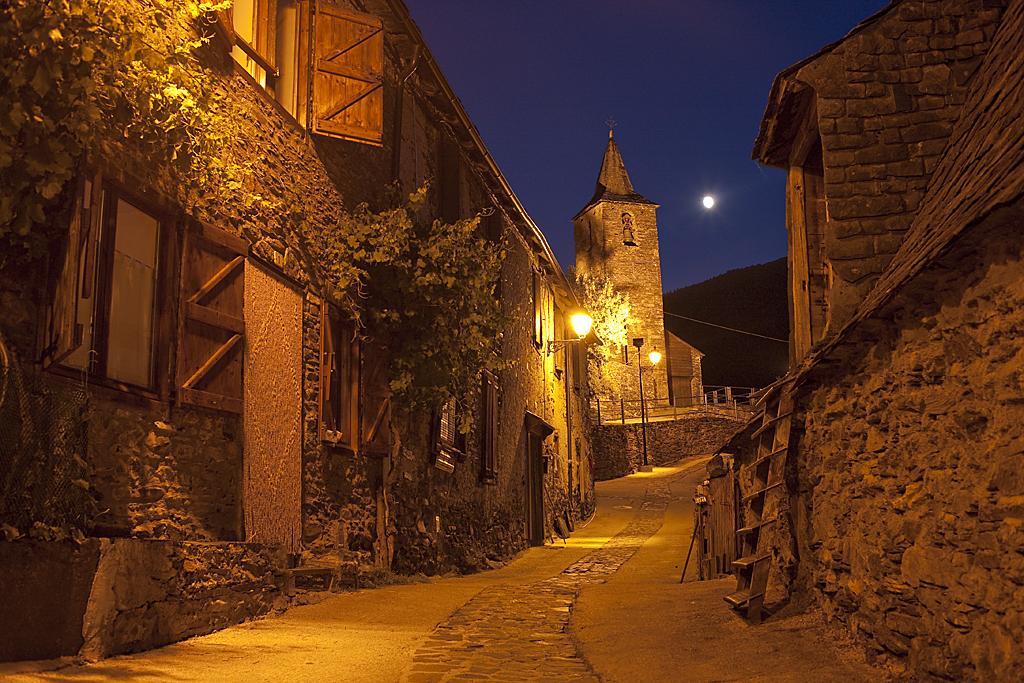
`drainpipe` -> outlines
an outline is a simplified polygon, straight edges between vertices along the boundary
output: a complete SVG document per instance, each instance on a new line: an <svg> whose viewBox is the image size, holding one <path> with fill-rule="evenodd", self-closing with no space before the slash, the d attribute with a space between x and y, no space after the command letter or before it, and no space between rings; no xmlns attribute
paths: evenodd
<svg viewBox="0 0 1024 683"><path fill-rule="evenodd" d="M570 361L569 352L571 344L564 344L564 359L566 371L564 375L565 380L564 384L567 433L567 468L570 472L573 471L573 444L572 413L571 404L572 392L571 385L575 378L572 375L572 369ZM573 502L572 480L568 481L569 488L567 497L570 511L575 512ZM576 470L575 475L578 482L579 474Z"/></svg>

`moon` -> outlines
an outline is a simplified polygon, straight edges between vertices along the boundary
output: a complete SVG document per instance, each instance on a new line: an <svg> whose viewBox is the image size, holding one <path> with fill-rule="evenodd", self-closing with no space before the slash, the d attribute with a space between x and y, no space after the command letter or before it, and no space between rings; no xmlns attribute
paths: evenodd
<svg viewBox="0 0 1024 683"><path fill-rule="evenodd" d="M705 195L702 199L702 204L705 209L711 209L715 206L716 200L712 195Z"/></svg>

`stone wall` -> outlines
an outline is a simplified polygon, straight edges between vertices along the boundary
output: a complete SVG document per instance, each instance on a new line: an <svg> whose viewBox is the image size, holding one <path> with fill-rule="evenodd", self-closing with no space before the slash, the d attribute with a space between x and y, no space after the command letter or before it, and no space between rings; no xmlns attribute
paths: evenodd
<svg viewBox="0 0 1024 683"><path fill-rule="evenodd" d="M90 467L90 483L100 511L94 521L93 531L100 535L129 536L175 540L231 540L239 538L241 527L241 476L242 466L241 429L236 418L211 412L155 405L131 406L101 393L91 396L87 456Z"/></svg>
<svg viewBox="0 0 1024 683"><path fill-rule="evenodd" d="M831 374L822 374L801 402L805 411L796 462L791 461L793 544L783 541L775 575L788 584L794 597L816 599L828 616L844 624L897 669L919 678L1010 680L1024 665L1020 642L1024 629L1024 412L1022 401L1024 306L1022 212L1003 211L972 231L948 254L909 284L876 320L869 321Z"/></svg>
<svg viewBox="0 0 1024 683"><path fill-rule="evenodd" d="M832 331L842 325L896 252L922 198L934 167L944 150L967 93L968 85L989 46L1005 4L1000 0L913 0L900 3L883 17L800 69L793 79L812 87L817 97L817 121L823 147L825 192L829 206L824 251L835 278L828 295Z"/></svg>
<svg viewBox="0 0 1024 683"><path fill-rule="evenodd" d="M263 615L284 604L280 589L285 560L281 552L253 544L156 541L129 539L89 539L84 544L32 541L0 542L0 585L5 586L5 599L0 607L0 661L78 655L90 659L153 648Z"/></svg>
<svg viewBox="0 0 1024 683"><path fill-rule="evenodd" d="M675 420L652 422L647 425L647 438L648 462L656 467L670 465L685 456L712 454L719 450L742 425L744 421L728 417L701 415L682 417ZM595 479L601 481L624 476L636 471L643 461L643 436L640 423L622 425L606 424L594 428L593 445L595 453Z"/></svg>

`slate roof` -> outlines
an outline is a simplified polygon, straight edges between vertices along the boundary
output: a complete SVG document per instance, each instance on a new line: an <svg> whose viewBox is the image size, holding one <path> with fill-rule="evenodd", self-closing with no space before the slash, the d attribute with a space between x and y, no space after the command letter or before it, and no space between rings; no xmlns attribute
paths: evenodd
<svg viewBox="0 0 1024 683"><path fill-rule="evenodd" d="M899 250L849 321L829 340L813 352L778 385L801 379L847 340L858 325L875 314L892 299L905 284L939 256L967 229L981 222L995 210L1024 197L1024 42L1024 0L1012 0L1003 17L991 46L974 81L945 151L934 172L927 192Z"/></svg>
<svg viewBox="0 0 1024 683"><path fill-rule="evenodd" d="M577 217L600 201L615 201L648 204L656 204L635 191L626 169L620 152L610 130L608 142L597 181L594 195L578 213Z"/></svg>

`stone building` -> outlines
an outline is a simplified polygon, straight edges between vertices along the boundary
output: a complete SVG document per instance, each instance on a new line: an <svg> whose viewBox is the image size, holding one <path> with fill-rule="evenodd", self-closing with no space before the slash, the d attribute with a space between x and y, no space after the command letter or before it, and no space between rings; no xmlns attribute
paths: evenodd
<svg viewBox="0 0 1024 683"><path fill-rule="evenodd" d="M573 219L576 254L576 267L578 272L608 279L615 289L628 294L632 321L627 332L628 340L642 338L645 342L640 352L631 344L621 349L621 354L603 365L601 378L591 378L601 400L638 402L639 398L638 361L644 364L645 396L652 398L668 397L669 386L664 362L652 368L647 358L653 350L665 355L666 348L659 243L656 212L658 205L635 192L614 137L610 133L593 196Z"/></svg>
<svg viewBox="0 0 1024 683"><path fill-rule="evenodd" d="M20 586L0 608L0 660L81 654L96 657L154 647L273 610L293 582L345 583L383 571L434 573L483 569L551 536L557 520L581 519L593 510L593 484L585 399L587 382L576 343L558 347L576 297L544 237L504 178L400 0L341 0L330 2L238 0L228 14L178 22L193 37L213 33L189 64L245 129L230 153L252 169L253 186L241 192L280 198L301 192L311 207L303 219L319 230L337 230L339 210L363 203L385 207L390 185L407 194L430 180L429 219L482 216L481 233L507 248L498 289L507 324L501 332L502 356L514 361L507 370L482 377L468 435L456 432L454 406L440 406L431 414L408 414L391 405L384 387L386 363L373 339L361 339L339 303L310 277L303 250L285 238L289 217L243 201L214 205L152 158L130 135L113 137L82 159L80 179L64 190L52 210L63 236L33 269L0 270L0 331L3 335L0 466L6 473L0 506L0 584ZM31 431L25 408L41 418ZM53 540L69 533L80 541Z"/></svg>
<svg viewBox="0 0 1024 683"><path fill-rule="evenodd" d="M705 354L691 344L666 329L666 346L667 350L666 367L668 378L668 397L671 404L680 407L700 405L704 399L702 372L702 359Z"/></svg>
<svg viewBox="0 0 1024 683"><path fill-rule="evenodd" d="M777 76L754 153L756 160L786 169L793 363L790 373L769 391L764 403L781 411L758 432L776 436L751 443L749 429L729 446L738 454L742 494L740 587L733 604L749 610L758 592L742 586L768 564L768 603L815 604L859 639L873 656L909 678L1016 680L1024 666L1019 642L1024 634L1022 602L1024 468L1021 343L1024 188L1024 1L906 0L893 2L841 40ZM775 424L791 424L784 435Z"/></svg>

